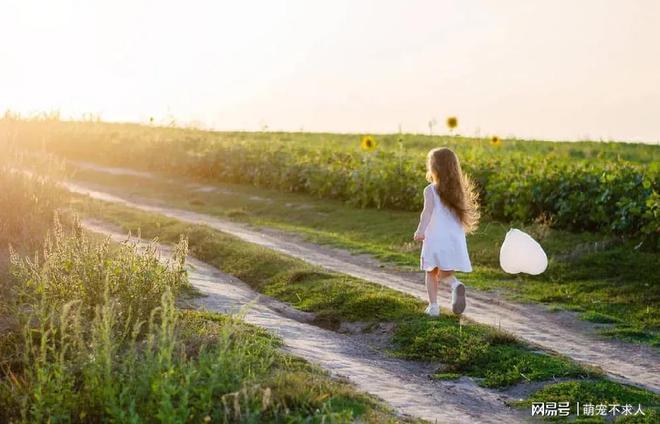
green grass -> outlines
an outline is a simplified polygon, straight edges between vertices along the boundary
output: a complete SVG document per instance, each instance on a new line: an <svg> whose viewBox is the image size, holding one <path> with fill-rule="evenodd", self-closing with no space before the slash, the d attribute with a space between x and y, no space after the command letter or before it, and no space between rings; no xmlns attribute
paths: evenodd
<svg viewBox="0 0 660 424"><path fill-rule="evenodd" d="M210 421L215 422L311 422L364 420L368 422L393 422L397 419L377 400L358 392L349 384L334 380L317 368L279 351L281 341L262 330L225 316L176 309L172 293L178 291L182 276L180 264L165 268L160 265L154 251L140 252L128 244L109 250L107 244L91 242L78 230L70 237L59 228L40 267L27 260L15 260L12 273L21 292L18 297L16 316L21 325L18 330L1 333L0 420L15 422L159 422L170 423ZM19 312L26 303L30 305L29 312Z"/></svg>
<svg viewBox="0 0 660 424"><path fill-rule="evenodd" d="M350 384L333 378L317 367L281 351L281 341L264 330L244 323L235 317L175 308L175 294L186 297L190 292L181 259L162 265L153 249L141 250L130 244L111 244L97 237L89 237L70 220L56 221L46 238L47 221L52 221L54 205L65 204L69 197L43 182L7 173L0 168L0 216L10 218L0 224L0 235L17 247L0 279L3 289L0 303L0 421L13 423L60 422L95 423L99 422L164 423L199 422L272 422L305 423L338 422L397 423L414 421L399 417L374 397L359 392ZM36 257L31 249L45 239L46 243ZM179 259L185 256L185 241L177 249Z"/></svg>
<svg viewBox="0 0 660 424"><path fill-rule="evenodd" d="M50 251L54 256L42 266L26 262L15 272L13 290L27 288L16 298L32 300L31 315L22 317L24 333L13 331L0 334L0 419L22 422L51 421L98 421L103 419L176 422L188 419L201 422L207 415L215 421L262 419L292 422L359 419L368 422L387 422L395 419L380 403L300 360L279 352L280 342L263 331L227 317L175 309L170 290L178 287L177 278L167 276L155 261L141 260L125 249L86 249L84 244L69 241ZM461 324L454 318L431 319L421 314L422 304L414 298L355 279L328 273L204 228L189 226L107 205L95 212L174 243L182 232L189 235L193 253L242 278L261 291L291 302L299 308L316 312L319 324L334 328L342 321L390 321L398 324L391 351L400 356L445 362L436 379L472 375L485 387L503 387L524 381L545 381L554 377L578 377L598 375L563 358L536 352L502 332L472 323ZM340 203L235 186L236 191L210 200L205 194L186 199L184 187L174 185L166 190L184 205L254 223L297 231L315 240L365 251L406 266L416 264L417 247L407 241L417 215L403 212L356 210ZM30 226L30 216L47 217L64 198L45 186L37 191L18 189L10 182L1 194L14 193L0 202L13 207L0 209L13 220L8 239L20 240L23 233L35 238L27 244L39 243L42 234ZM512 287L528 280L498 275L493 262L492 246L506 227L492 222L470 242L483 257L471 282L482 287ZM550 242L571 249L559 262L569 262L613 249L591 246L600 237L566 234L535 226L530 229ZM564 307L584 312L585 318L601 322L620 320L617 312L584 307L566 301L566 292L549 296ZM579 393L590 391L609 399L628 389L610 381L604 389L598 381L581 381ZM647 328L619 326L612 329L654 343ZM596 259L592 267L577 273L587 278L597 268L605 267L600 276L614 269L608 262L616 257ZM290 198L299 206L294 214L289 204L246 198L251 189L254 196ZM575 396L573 386L565 385L548 394ZM136 192L150 186L143 181L126 179ZM639 261L637 270L653 270L652 262ZM143 318L150 308L149 319L130 320L133 311ZM580 149L556 154L586 154ZM163 196L162 187L153 187L155 193ZM94 286L102 279L109 287ZM15 203L15 196L22 196L23 203ZM593 149L600 156L604 150L598 147Z"/></svg>
<svg viewBox="0 0 660 424"><path fill-rule="evenodd" d="M445 365L444 372L460 372L480 379L480 384L485 387L505 387L520 382L541 381L562 377L584 377L598 373L569 362L563 357L541 353L521 344L513 337L508 337L481 326L463 326L456 329L454 320L446 316L440 319L423 319L409 320L402 323L394 337L394 343L397 347L396 354L405 358L426 360L431 359L442 361Z"/></svg>
<svg viewBox="0 0 660 424"><path fill-rule="evenodd" d="M8 316L3 300L11 298L13 288L9 278L8 271L10 250L21 253L31 253L41 249L47 231L53 222L56 208L64 204L68 193L64 190L58 188L50 181L42 179L31 179L24 176L10 171L10 166L23 166L27 163L22 155L18 154L4 143L0 142L0 331L4 326L4 322ZM53 162L46 157L41 156L31 160L31 164L40 168L42 173L46 174L53 170Z"/></svg>
<svg viewBox="0 0 660 424"><path fill-rule="evenodd" d="M420 313L422 305L415 299L344 276L330 274L253 246L235 244L235 239L217 239L218 233L203 228L187 226L146 215L139 217L106 205L102 212L129 226L150 228L151 234L167 235L166 241L176 242L180 232L189 234L195 255L241 274L255 287L282 299L288 299L300 308L317 312L319 324L334 328L343 320L370 321L394 321L397 325L392 352L403 357L445 361L436 378L454 378L469 374L486 387L503 387L523 381L546 381L554 377L577 377L595 375L592 370L582 369L564 358L535 352L502 332L469 323L462 326L455 318L429 319ZM657 345L657 256L644 246L637 250L635 242L589 234L574 234L552 230L542 224L523 227L544 244L551 256L551 269L542 277L512 277L502 274L497 267L497 246L509 226L487 219L480 231L469 239L477 272L464 278L470 285L486 289L505 289L511 296L548 302L555 307L578 311L588 319L600 322L622 320L607 332ZM134 193L164 199L173 205L300 233L313 240L367 252L403 266L415 266L419 247L410 242L410 234L416 223L417 213L350 208L340 202L228 184L217 185L234 190L227 193L194 193L179 184L169 185L131 178L106 177L80 174L87 179L105 178L121 195L128 189ZM144 371L134 376L119 373L105 383L90 386L116 390L118 383L132 390L126 398L102 397L114 403L136 398L141 408L156 411L154 405L171 395L168 389L198 387L200 381L186 381L186 370L205 369L207 365L199 356L180 356L177 351L174 374L163 373L162 362L148 360ZM291 417L306 417L311 413L361 414L366 418L379 415L379 406L372 407L369 398L353 392L346 395L308 387L302 383L313 378L303 372L294 376L282 377L281 393L286 402L291 395L299 409L291 411ZM48 402L56 407L89 404L74 391L62 397L61 388L81 387L62 377L76 374L66 371L88 369L91 376L98 375L98 364L61 361L57 355L48 362L28 361L23 370L35 369L48 378L37 383L48 383ZM592 153L585 152L583 144L564 151L550 143L541 145L510 142L507 148L537 154L540 147L553 149L553 156L611 160L610 152L632 154L626 159L652 163L657 150L642 151L635 146L614 145L612 149L595 144ZM191 320L178 316L183 322L179 339L166 339L178 346L210 346L217 339L205 332L186 330ZM612 383L599 390L599 380L578 381L582 391L595 391L607 398L625 390L625 386ZM305 136L294 142L324 142L337 139L349 149L351 137L315 135ZM230 365L251 363L250 370L259 369L264 358L242 352ZM454 139L428 139L423 141L416 155L435 143L452 144ZM0 402L25 393L15 387L5 387ZM249 252L261 269L237 256L237 252ZM557 394L573 395L572 385L557 386ZM76 135L90 148L88 128ZM163 130L170 136L190 136L191 132ZM283 139L290 135L266 134L264 140ZM144 391L153 384L163 389L151 395ZM258 409L259 392L247 393ZM17 342L11 338L0 343L3 350ZM255 134L234 134L230 137L256 139ZM95 127L104 138L108 127ZM128 369L127 363L117 362L117 369ZM318 404L329 397L334 400L330 405ZM82 152L71 151L80 158L90 158ZM86 358L101 357L96 350ZM240 379L241 372L225 374ZM222 324L215 334L225 335ZM120 138L128 135L118 126ZM210 385L225 391L227 385ZM21 408L0 408L4 411L17 411ZM282 375L287 376L296 368L285 370ZM14 404L31 405L30 401L20 401ZM309 392L320 393L319 397L309 397ZM40 405L30 411L45 411ZM147 139L156 133L145 131ZM382 422L380 417L366 421ZM323 382L337 383L320 377ZM456 139L459 144L468 140Z"/></svg>
<svg viewBox="0 0 660 424"><path fill-rule="evenodd" d="M475 271L460 277L470 286L485 290L500 290L513 299L551 304L554 308L581 312L584 318L596 321L593 316L608 317L613 328L604 329L604 334L635 342L660 346L660 275L658 253L637 247L637 241L602 236L590 233L574 233L555 230L539 224L527 225L505 224L485 218L477 232L468 237L468 244ZM411 240L419 213L354 208L337 201L312 198L306 195L281 193L247 186L223 184L215 192L192 192L186 185L194 181L186 179L175 182L109 175L79 170L75 178L102 186L120 195L135 195L160 201L171 206L228 218L238 221L297 233L314 242L328 244L371 254L384 261L406 268L418 266L419 245ZM500 245L507 230L513 226L523 229L539 240L548 254L550 263L548 270L540 276L508 275L500 271L498 259Z"/></svg>
<svg viewBox="0 0 660 424"><path fill-rule="evenodd" d="M461 375L456 373L437 373L432 375L432 378L439 380L447 380L454 381L460 379Z"/></svg>
<svg viewBox="0 0 660 424"><path fill-rule="evenodd" d="M605 314L593 311L588 311L580 315L582 319L596 323L605 324L612 324L621 323L621 320L615 317Z"/></svg>
<svg viewBox="0 0 660 424"><path fill-rule="evenodd" d="M101 218L122 226L127 231L140 231L144 237L156 237L165 242L176 242L182 233L187 238L190 251L193 255L244 281L259 291L291 304L297 308L317 314L317 324L337 329L342 321L358 321L367 323L394 322L396 326L391 350L393 354L407 358L442 361L445 371L457 372L475 377L484 387L503 387L525 381L542 381L557 377L583 377L600 374L595 370L584 368L563 357L536 353L515 338L493 328L471 322L461 324L456 316L444 316L438 319L429 318L421 312L425 304L414 297L374 284L344 275L325 271L296 259L243 241L203 226L189 225L167 218L97 201L81 200L76 208L84 214Z"/></svg>

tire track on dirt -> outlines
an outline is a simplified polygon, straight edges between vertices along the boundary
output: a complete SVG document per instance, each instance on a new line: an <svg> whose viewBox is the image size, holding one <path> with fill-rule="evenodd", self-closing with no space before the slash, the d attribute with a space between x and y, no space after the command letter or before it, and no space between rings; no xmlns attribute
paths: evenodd
<svg viewBox="0 0 660 424"><path fill-rule="evenodd" d="M526 422L523 411L512 410L503 403L507 396L480 387L467 378L454 382L430 380L421 364L386 357L353 338L301 322L309 318L285 304L255 292L245 283L189 256L187 260L189 282L205 296L194 300L197 307L211 311L230 314L237 313L247 322L269 330L282 338L286 351L318 365L327 370L333 375L346 378L361 390L377 396L401 413L433 422L452 423L477 422L481 423ZM82 224L87 230L107 236L118 243L129 239L126 235L99 221L85 220ZM173 251L165 246L159 246L162 261L167 261ZM144 247L149 243L136 239L131 239Z"/></svg>

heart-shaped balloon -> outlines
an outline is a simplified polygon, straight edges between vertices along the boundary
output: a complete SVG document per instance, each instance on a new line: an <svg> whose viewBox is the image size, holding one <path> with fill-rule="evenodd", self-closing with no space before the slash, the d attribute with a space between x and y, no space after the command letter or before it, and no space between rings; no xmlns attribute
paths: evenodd
<svg viewBox="0 0 660 424"><path fill-rule="evenodd" d="M540 274L546 270L548 263L547 256L540 244L525 232L517 229L511 229L507 233L500 250L500 264L502 269L506 272L511 274L524 273L535 275Z"/></svg>

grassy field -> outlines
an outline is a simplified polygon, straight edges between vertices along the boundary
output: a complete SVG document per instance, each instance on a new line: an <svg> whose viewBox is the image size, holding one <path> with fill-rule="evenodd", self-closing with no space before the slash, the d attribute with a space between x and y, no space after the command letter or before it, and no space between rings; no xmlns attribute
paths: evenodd
<svg viewBox="0 0 660 424"><path fill-rule="evenodd" d="M660 225L659 180L660 146L630 145L619 143L560 143L506 140L492 146L488 140L457 137L430 137L406 134L377 136L375 150L360 151L360 136L298 133L222 133L116 124L0 119L0 132L13 142L32 148L43 148L68 158L125 166L208 180L244 184L290 192L304 192L316 197L340 199L352 205L400 210L417 210L421 203L421 194L424 184L424 155L430 148L445 145L454 149L461 159L464 168L474 180L480 193L482 208L486 214L498 220L528 222L545 221L557 228L581 231L585 230L648 238L647 244L657 247Z"/></svg>
<svg viewBox="0 0 660 424"><path fill-rule="evenodd" d="M406 134L377 136L376 152L360 152L358 135L290 133L222 133L173 128L91 122L29 121L0 119L0 132L12 143L32 148L42 148L67 158L155 171L181 179L181 185L80 172L79 177L148 197L159 197L174 205L300 233L314 241L334 244L375 255L384 260L407 266L416 265L418 246L409 240L420 206L424 153L433 146L448 145L457 151L466 169L481 187L484 218L479 231L468 240L477 272L464 279L474 287L505 290L511 296L578 311L586 319L611 326L603 331L622 339L659 345L660 319L657 306L660 302L658 247L660 228L659 166L660 146L601 142L560 143L524 140L504 140L495 147L488 140L457 137L433 137ZM551 268L541 277L509 277L498 270L497 253L505 231L512 226L528 231L541 242L551 256ZM201 180L221 185L222 192L190 193L183 183ZM359 207L372 205L386 209Z"/></svg>
<svg viewBox="0 0 660 424"><path fill-rule="evenodd" d="M88 237L71 218L55 219L55 208L68 204L68 196L46 180L37 180L5 170L5 154L0 165L0 239L3 261L0 276L0 421L17 423L114 422L349 422L357 419L367 422L405 422L373 397L356 391L350 384L330 378L323 370L280 351L281 341L262 330L232 317L177 308L176 300L187 296L189 286L182 268L187 244L180 242L175 259L165 266L160 263L154 248L140 253L134 245L118 245ZM11 165L20 165L20 159L11 157ZM7 250L11 244L11 261Z"/></svg>
<svg viewBox="0 0 660 424"><path fill-rule="evenodd" d="M16 139L27 138L26 142L35 143L39 137L42 143L54 143L71 155L103 157L100 152L118 153L112 150L113 146L133 143L137 140L152 144L178 142L192 148L207 148L210 144L228 142L239 144L246 142L264 145L272 143L286 143L294 146L353 152L359 147L361 134L290 132L221 132L172 127L157 127L138 124L48 120L15 120L10 117L3 119L3 130L13 132L8 134ZM429 149L439 145L445 145L466 156L488 153L495 155L507 155L515 153L531 156L549 156L561 159L586 159L594 161L613 161L622 160L633 163L650 164L660 160L660 152L657 145L608 141L559 142L544 140L503 139L501 146L494 150L490 139L458 136L413 134L375 134L378 148L389 151L398 150L402 136L406 153L425 155ZM82 150L65 149L74 146L82 146ZM106 161L112 161L114 157L105 157ZM93 146L96 141L102 146Z"/></svg>
<svg viewBox="0 0 660 424"><path fill-rule="evenodd" d="M279 352L279 341L261 330L225 316L177 309L174 300L186 293L187 282L180 272L181 260L163 268L152 254L138 254L131 245L118 246L87 238L64 214L66 225L52 228L45 253L38 265L22 254L14 255L7 274L0 278L10 296L2 298L3 316L12 320L0 334L1 353L0 402L3 420L18 422L95 422L101 420L179 422L183 420L221 422L280 421L293 422L350 421L357 417L367 422L398 421L379 403L342 382L335 381L313 366ZM184 226L174 221L88 200L73 201L46 182L31 182L15 195L31 197L37 192L80 210L132 228L141 228L144 236L158 235L162 240L179 242L181 233L189 237L190 252L232 273L264 292L319 314L319 324L332 327L345 320L398 323L391 353L411 359L435 359L445 363L435 378L448 378L458 374L472 375L486 387L501 387L529 380L547 381L543 390L553 390L553 377L593 377L580 383L593 392L592 401L643 403L648 417L655 417L658 398L645 391L603 381L597 371L585 369L562 357L541 354L493 328L471 324L460 326L456 318L445 316L435 321L421 314L422 302L407 296L337 274L325 273L303 263L201 227ZM46 228L51 214L44 210L29 217L35 228ZM16 184L22 176L0 172L1 181ZM563 383L554 391L567 396L574 387ZM24 251L18 240L6 240ZM35 225L41 215L43 227ZM18 197L12 204L23 204ZM26 312L20 305L31 305Z"/></svg>
<svg viewBox="0 0 660 424"><path fill-rule="evenodd" d="M475 378L482 386L490 388L503 388L522 382L539 381L546 383L529 397L535 400L549 394L558 399L567 399L574 394L577 384L583 391L581 399L587 402L617 402L652 405L646 417L638 417L638 422L651 422L656 416L655 406L660 398L646 391L610 382L600 377L597 370L584 368L563 357L541 353L501 331L487 326L471 323L460 323L455 316L442 315L439 319L432 319L422 313L424 303L413 297L344 275L328 272L282 254L250 244L203 226L187 225L174 220L103 202L89 200L81 197L72 207L80 213L121 225L127 232L140 230L143 237L157 237L163 242L176 242L181 234L186 234L191 254L243 280L259 291L289 303L302 310L314 312L317 317L317 324L329 328L339 328L343 322L360 322L367 332L371 326L383 323L394 323L395 329L389 346L385 347L391 354L412 360L439 361L443 364L434 377L439 379L456 378L463 374ZM554 383L556 378L578 379L572 382ZM527 407L529 402L523 401L516 406Z"/></svg>
<svg viewBox="0 0 660 424"><path fill-rule="evenodd" d="M190 253L249 283L254 289L316 314L316 324L336 331L345 322L359 323L366 330L385 322L394 326L385 351L404 359L442 362L434 378L451 379L465 374L491 390L534 380L543 386L519 405L546 398L649 405L649 415L634 422L654 422L657 416L658 395L605 380L599 371L585 368L564 357L545 354L499 330L447 316L431 319L422 314L423 303L415 298L344 275L329 272L206 228L61 193L46 181L37 182L0 169L0 204L17 206L0 210L0 241L19 250L10 263L0 263L3 321L0 327L0 410L2 419L29 422L55 417L62 421L134 420L176 422L186 418L221 422L275 420L290 422L361 419L370 423L396 420L382 404L302 361L279 352L280 341L254 327L225 316L180 310L174 302L187 294L187 282L181 278L179 262L164 268L151 256L138 255L132 246L119 247L88 238L75 227L74 213L97 217L172 244L185 235ZM505 140L499 148L485 141L455 137L378 136L378 152L358 152L358 135L220 133L99 123L27 122L4 119L0 131L8 145L49 150L65 158L158 171L176 179L150 179L76 170L75 178L124 195L135 195L177 207L297 233L311 240L367 253L406 269L418 265L419 246L411 241L418 215L423 152L440 142L456 149L480 183L485 217L479 230L468 241L476 272L460 277L471 287L500 291L519 300L536 301L580 312L582 318L605 324L609 335L632 341L660 345L657 233L657 147L608 143L553 143ZM499 270L497 251L509 226L519 226L540 241L550 256L550 268L541 277L509 276ZM523 164L522 175L531 177L520 186L495 174L492 167L509 167L511 161ZM599 210L593 217L574 219L585 208L573 192L602 197ZM554 176L531 198L520 195L534 188L544 174L534 171L534 161L553 168ZM40 248L48 228L52 229L39 263L26 259ZM62 226L51 227L53 210L66 207ZM216 190L191 191L190 183L211 182ZM215 173L219 161L231 162L233 168ZM546 202L553 197L564 207L550 210ZM626 203L625 211L611 215L612 207ZM553 194L551 185L563 182L565 187ZM22 164L42 171L44 163ZM514 207L521 202L536 205L531 209ZM219 365L225 372L217 379L214 372ZM140 363L141 373L128 372ZM345 202L352 192L358 200Z"/></svg>
<svg viewBox="0 0 660 424"><path fill-rule="evenodd" d="M608 325L604 333L624 339L659 345L660 317L657 306L660 302L660 273L658 269L658 253L638 248L638 240L588 233L574 233L550 228L542 223L519 226L534 236L544 247L550 258L549 270L541 276L507 275L499 269L498 252L505 233L513 224L506 224L486 218L477 232L467 237L475 272L461 276L468 285L486 290L497 289L516 299L546 303L553 307L578 311L584 319ZM78 169L76 179L112 189L118 194L129 194L161 201L172 206L220 216L242 222L280 229L300 234L315 242L329 244L371 254L383 260L404 267L417 267L419 259L419 245L411 240L419 213L355 208L336 201L237 185L217 185L218 191L191 192L188 186L194 180L184 179L168 182L137 177L109 175Z"/></svg>

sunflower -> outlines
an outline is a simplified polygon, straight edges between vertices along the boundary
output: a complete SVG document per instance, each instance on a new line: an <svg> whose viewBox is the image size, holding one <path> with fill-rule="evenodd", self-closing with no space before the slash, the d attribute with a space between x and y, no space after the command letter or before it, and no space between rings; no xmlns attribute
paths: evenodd
<svg viewBox="0 0 660 424"><path fill-rule="evenodd" d="M490 144L495 147L499 147L501 144L502 143L500 138L497 136L492 136L490 140Z"/></svg>
<svg viewBox="0 0 660 424"><path fill-rule="evenodd" d="M367 135L362 137L361 145L360 146L362 150L366 151L370 151L376 148L377 144L375 139L372 135Z"/></svg>
<svg viewBox="0 0 660 424"><path fill-rule="evenodd" d="M453 131L458 125L458 121L456 117L454 116L452 116L447 118L446 124L450 131Z"/></svg>

